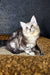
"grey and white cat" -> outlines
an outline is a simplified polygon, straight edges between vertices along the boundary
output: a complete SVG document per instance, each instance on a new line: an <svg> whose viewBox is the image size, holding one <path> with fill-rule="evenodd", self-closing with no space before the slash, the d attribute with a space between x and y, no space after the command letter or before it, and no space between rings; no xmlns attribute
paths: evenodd
<svg viewBox="0 0 50 75"><path fill-rule="evenodd" d="M14 53L16 53L16 54L24 51L25 52L30 55L34 55L32 56L37 55L39 55L44 54L39 50L37 50L35 46L36 46L36 42L39 37L40 31L40 29L37 23L35 16L32 16L31 20L29 20L31 21L27 23L21 22L20 21L21 28L22 26L22 29L18 29L17 31L12 34L7 43L7 49Z"/></svg>

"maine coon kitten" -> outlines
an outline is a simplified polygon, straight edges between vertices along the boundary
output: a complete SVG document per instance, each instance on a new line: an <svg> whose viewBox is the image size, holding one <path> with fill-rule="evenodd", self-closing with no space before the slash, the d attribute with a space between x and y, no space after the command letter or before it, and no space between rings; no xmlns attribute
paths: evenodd
<svg viewBox="0 0 50 75"><path fill-rule="evenodd" d="M35 48L37 39L39 38L40 30L36 20L35 16L32 16L31 20L29 20L31 21L27 23L21 22L20 23L20 24L22 28L23 29L20 29L13 33L9 39L7 43L7 49L14 53L17 53L15 54L25 51L27 54L32 55L41 55L43 53L39 50L38 50Z"/></svg>

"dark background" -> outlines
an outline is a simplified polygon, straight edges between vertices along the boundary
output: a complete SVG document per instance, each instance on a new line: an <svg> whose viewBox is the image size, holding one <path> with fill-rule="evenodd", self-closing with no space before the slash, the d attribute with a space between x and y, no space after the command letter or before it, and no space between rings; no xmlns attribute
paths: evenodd
<svg viewBox="0 0 50 75"><path fill-rule="evenodd" d="M41 31L41 35L46 37L50 38L50 0L0 0L0 34L10 34L18 28L20 28L20 24L19 23L20 21L29 22L32 16L32 15L36 15L35 16L37 19L37 21L39 25Z"/></svg>

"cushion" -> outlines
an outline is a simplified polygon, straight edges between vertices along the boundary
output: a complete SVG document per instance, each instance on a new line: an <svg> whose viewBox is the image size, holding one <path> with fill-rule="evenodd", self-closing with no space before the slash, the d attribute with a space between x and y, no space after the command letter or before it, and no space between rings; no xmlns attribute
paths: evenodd
<svg viewBox="0 0 50 75"><path fill-rule="evenodd" d="M45 36L49 38L50 38L50 0L0 0L0 34L10 34L17 29L20 28L20 21L29 22L32 16L35 15L36 18L39 25L41 31L41 35Z"/></svg>

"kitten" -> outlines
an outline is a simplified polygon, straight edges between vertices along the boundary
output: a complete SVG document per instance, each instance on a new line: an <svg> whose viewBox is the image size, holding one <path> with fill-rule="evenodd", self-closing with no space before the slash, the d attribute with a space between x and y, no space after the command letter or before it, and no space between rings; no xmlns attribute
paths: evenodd
<svg viewBox="0 0 50 75"><path fill-rule="evenodd" d="M20 22L20 24L22 28L22 29L17 30L17 31L12 34L7 43L7 49L14 53L16 53L16 54L24 51L25 52L30 55L34 55L32 56L37 55L42 55L43 53L39 50L35 49L38 47L35 48L37 39L39 38L40 30L40 29L37 23L35 16L32 16L32 17L29 23Z"/></svg>

